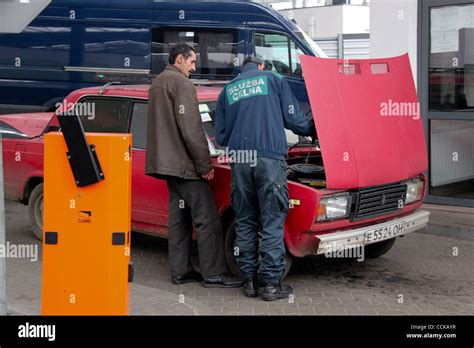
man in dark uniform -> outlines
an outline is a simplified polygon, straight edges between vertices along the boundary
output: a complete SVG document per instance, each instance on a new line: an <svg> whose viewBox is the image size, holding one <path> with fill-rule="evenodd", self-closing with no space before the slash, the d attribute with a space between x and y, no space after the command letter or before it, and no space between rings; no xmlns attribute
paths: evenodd
<svg viewBox="0 0 474 348"><path fill-rule="evenodd" d="M258 293L258 268L266 283L262 295L263 299L269 301L289 297L293 290L290 286L281 285L281 280L285 266L284 225L289 207L289 200L287 182L287 164L285 160L287 153L287 143L284 128L292 130L296 134L309 136L315 133L314 123L302 114L296 99L284 77L264 70L264 61L255 57L247 57L244 61L242 73L225 87L219 96L216 114L216 139L219 144L225 146L232 152L253 151L257 157L256 163L231 163L232 173L232 205L236 215L235 224L239 266L246 280L243 289L245 296L256 297ZM261 263L258 258L258 211L263 231L260 247ZM251 154L244 158L252 158Z"/></svg>
<svg viewBox="0 0 474 348"><path fill-rule="evenodd" d="M224 246L220 221L211 190L207 182L213 179L214 171L211 161L207 140L203 129L195 87L189 79L190 74L195 71L196 53L192 47L182 44L173 47L170 52L169 64L163 72L154 79L149 91L148 127L145 174L166 180L169 192L169 220L168 227L169 263L173 285L199 281L206 287L238 287L242 284L239 279L227 276L227 269L224 252ZM193 225L193 221L197 232L201 275L193 269L190 259Z"/></svg>

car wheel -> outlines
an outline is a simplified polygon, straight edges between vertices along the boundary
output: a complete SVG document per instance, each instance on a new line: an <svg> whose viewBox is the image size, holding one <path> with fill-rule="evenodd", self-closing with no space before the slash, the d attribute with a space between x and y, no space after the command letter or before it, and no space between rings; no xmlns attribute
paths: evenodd
<svg viewBox="0 0 474 348"><path fill-rule="evenodd" d="M32 191L29 197L28 204L28 214L29 218L34 234L39 240L43 240L43 205L44 207L43 200L43 184L41 183L36 186Z"/></svg>
<svg viewBox="0 0 474 348"><path fill-rule="evenodd" d="M368 259L377 258L387 253L393 246L396 240L396 238L392 238L387 240L372 244L365 246L365 258L370 258Z"/></svg>
<svg viewBox="0 0 474 348"><path fill-rule="evenodd" d="M242 279L244 278L241 272L235 255L237 250L236 247L236 234L233 220L229 225L226 232L225 237L225 253L228 266L230 271L233 275ZM282 279L286 277L291 267L293 259L292 255L286 250L285 257L285 268Z"/></svg>

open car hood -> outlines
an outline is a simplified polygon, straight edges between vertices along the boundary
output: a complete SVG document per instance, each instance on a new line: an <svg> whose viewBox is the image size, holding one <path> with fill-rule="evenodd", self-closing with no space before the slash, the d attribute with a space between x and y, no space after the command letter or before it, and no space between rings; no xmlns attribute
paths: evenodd
<svg viewBox="0 0 474 348"><path fill-rule="evenodd" d="M350 189L380 185L401 181L423 173L428 167L426 146L421 115L409 60L407 55L386 59L352 60L329 59L301 56L301 63L322 153L328 189Z"/></svg>

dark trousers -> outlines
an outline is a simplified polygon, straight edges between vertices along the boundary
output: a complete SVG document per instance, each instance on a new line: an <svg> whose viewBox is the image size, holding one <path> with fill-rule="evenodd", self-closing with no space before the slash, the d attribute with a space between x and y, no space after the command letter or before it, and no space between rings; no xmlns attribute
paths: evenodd
<svg viewBox="0 0 474 348"><path fill-rule="evenodd" d="M184 275L192 270L192 265L190 261L193 226L193 222L196 229L200 264L200 270L204 278L222 274L227 272L224 250L222 228L211 190L208 183L202 180L187 180L173 177L166 180L169 192L169 221L168 226L169 264L172 277Z"/></svg>
<svg viewBox="0 0 474 348"><path fill-rule="evenodd" d="M256 166L252 167L247 163L231 163L232 171L232 205L236 214L235 224L238 253L237 259L243 275L247 278L256 277L260 269L260 273L268 284L279 284L285 267L284 226L289 207L289 201L287 181L287 165L285 161L261 157L258 157ZM262 229L262 235L259 246L259 216ZM259 250L261 259L259 263Z"/></svg>

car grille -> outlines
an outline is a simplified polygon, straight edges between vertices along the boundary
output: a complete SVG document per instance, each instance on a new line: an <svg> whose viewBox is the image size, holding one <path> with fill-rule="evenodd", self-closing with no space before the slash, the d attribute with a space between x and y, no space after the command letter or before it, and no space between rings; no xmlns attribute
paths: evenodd
<svg viewBox="0 0 474 348"><path fill-rule="evenodd" d="M393 184L361 189L354 192L354 200L355 206L351 218L352 221L371 218L392 213L401 209L400 200L404 203L406 192L406 185L402 183Z"/></svg>

